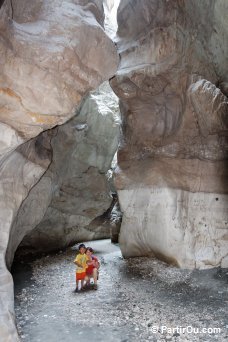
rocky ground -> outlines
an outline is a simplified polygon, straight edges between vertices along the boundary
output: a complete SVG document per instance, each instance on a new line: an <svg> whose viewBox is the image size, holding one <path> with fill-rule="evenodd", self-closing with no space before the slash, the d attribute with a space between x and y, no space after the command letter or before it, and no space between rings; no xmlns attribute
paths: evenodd
<svg viewBox="0 0 228 342"><path fill-rule="evenodd" d="M14 265L13 272L15 284L15 308L18 330L22 341L31 342L48 341L46 342L63 341L69 342L81 340L96 341L125 341L225 341L228 336L227 306L228 300L227 292L228 270L217 269L201 271L180 270L155 259L143 258L135 258L124 260L121 256L118 246L111 244L108 239L89 243L96 251L97 255L101 261L101 267L98 291L91 290L86 292L74 293L75 279L73 259L75 255L75 247L28 262L17 261ZM211 330L215 328L220 328L220 332Z"/></svg>

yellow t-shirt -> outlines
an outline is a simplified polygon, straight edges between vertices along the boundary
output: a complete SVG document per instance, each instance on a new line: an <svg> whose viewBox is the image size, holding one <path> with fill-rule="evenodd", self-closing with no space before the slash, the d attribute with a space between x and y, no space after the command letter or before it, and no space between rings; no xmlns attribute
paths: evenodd
<svg viewBox="0 0 228 342"><path fill-rule="evenodd" d="M87 260L87 256L84 254L79 253L76 257L74 261L75 261L81 264L82 266L83 267L79 267L77 264L76 267L77 267L76 270L77 273L82 273L86 271L87 266L86 262Z"/></svg>

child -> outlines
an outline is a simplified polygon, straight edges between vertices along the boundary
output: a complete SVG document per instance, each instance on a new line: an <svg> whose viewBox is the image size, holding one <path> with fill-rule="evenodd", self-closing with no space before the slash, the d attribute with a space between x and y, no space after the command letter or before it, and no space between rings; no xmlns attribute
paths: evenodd
<svg viewBox="0 0 228 342"><path fill-rule="evenodd" d="M79 247L79 252L74 261L74 262L77 266L76 273L76 287L75 292L78 292L79 290L79 281L81 281L81 289L83 289L85 276L86 276L86 272L87 264L86 265L87 258L85 254L86 248L84 244L80 244Z"/></svg>
<svg viewBox="0 0 228 342"><path fill-rule="evenodd" d="M93 254L92 256L93 250L91 247L87 247L86 250L87 263L86 274L86 285L89 286L90 282L90 278L93 278L94 282L94 290L97 290L98 271L98 270L100 266L98 259Z"/></svg>

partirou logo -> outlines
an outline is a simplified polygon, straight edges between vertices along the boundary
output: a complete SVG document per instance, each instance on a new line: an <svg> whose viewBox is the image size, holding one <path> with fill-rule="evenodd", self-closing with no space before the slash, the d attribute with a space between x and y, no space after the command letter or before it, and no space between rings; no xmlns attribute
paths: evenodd
<svg viewBox="0 0 228 342"><path fill-rule="evenodd" d="M151 329L153 333L157 333L159 332L163 334L165 333L172 334L178 333L179 334L220 334L221 332L221 328L212 327L206 328L201 328L190 326L183 327L181 326L172 327L164 326L152 326Z"/></svg>

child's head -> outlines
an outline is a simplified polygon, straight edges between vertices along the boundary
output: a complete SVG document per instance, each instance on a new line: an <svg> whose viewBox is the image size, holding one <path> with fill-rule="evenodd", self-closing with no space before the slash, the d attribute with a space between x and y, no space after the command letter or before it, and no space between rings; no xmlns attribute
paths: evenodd
<svg viewBox="0 0 228 342"><path fill-rule="evenodd" d="M86 252L85 252L87 256L91 256L93 253L93 249L91 247L87 247L86 250Z"/></svg>
<svg viewBox="0 0 228 342"><path fill-rule="evenodd" d="M85 253L86 249L85 245L84 244L80 244L78 248L80 253L83 254Z"/></svg>

